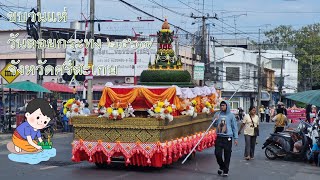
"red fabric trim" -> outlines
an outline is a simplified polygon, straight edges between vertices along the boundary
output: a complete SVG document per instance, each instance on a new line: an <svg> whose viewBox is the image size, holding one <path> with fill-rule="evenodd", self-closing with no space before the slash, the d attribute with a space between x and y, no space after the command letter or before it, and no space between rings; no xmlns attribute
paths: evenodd
<svg viewBox="0 0 320 180"><path fill-rule="evenodd" d="M177 161L181 158L188 154L202 136L202 133L192 136L190 136L165 143L147 143L143 144L129 143L115 143L95 142L73 141L72 160L76 162L83 161L87 161L101 163L111 163L111 158L114 157L124 156L126 165L144 166L161 167L166 164L171 164ZM205 136L195 151L201 151L205 149L213 146L216 138L216 133L212 130Z"/></svg>

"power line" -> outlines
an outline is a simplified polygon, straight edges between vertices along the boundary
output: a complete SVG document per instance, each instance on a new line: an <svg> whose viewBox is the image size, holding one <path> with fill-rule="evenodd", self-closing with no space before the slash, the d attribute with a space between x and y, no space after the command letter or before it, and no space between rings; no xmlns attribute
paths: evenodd
<svg viewBox="0 0 320 180"><path fill-rule="evenodd" d="M175 14L185 17L190 17L185 14L181 13L180 13L176 11L172 10L167 7L160 4L153 0L148 0L148 1L157 5L163 8L164 9L165 9Z"/></svg>
<svg viewBox="0 0 320 180"><path fill-rule="evenodd" d="M132 8L145 14L158 20L162 22L164 22L164 20L157 17L137 7L123 0L118 0L121 2ZM186 30L185 30L182 28L171 23L167 23L175 27L176 28L181 30L189 34L194 35L194 34Z"/></svg>
<svg viewBox="0 0 320 180"><path fill-rule="evenodd" d="M200 13L202 13L202 12L196 9L191 6L180 0L178 0L179 2L192 9ZM219 21L228 26L236 30L237 30L242 33L247 34L245 32L241 31L230 25L222 21L218 18L218 22ZM255 38L253 39L259 39L257 37L253 36L250 36ZM215 23L213 21L210 22ZM219 26L218 24L217 26ZM220 27L222 27L221 25Z"/></svg>

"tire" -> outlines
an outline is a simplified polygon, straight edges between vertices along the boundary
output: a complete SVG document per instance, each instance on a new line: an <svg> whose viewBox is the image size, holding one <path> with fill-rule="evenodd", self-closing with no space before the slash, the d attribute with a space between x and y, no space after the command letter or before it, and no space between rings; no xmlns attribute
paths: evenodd
<svg viewBox="0 0 320 180"><path fill-rule="evenodd" d="M311 153L312 153L310 149L307 149L305 153L305 156L303 160L310 163L314 160L311 158Z"/></svg>
<svg viewBox="0 0 320 180"><path fill-rule="evenodd" d="M265 156L270 160L275 160L277 157L277 155L273 152L270 150L271 149L267 147L265 150Z"/></svg>

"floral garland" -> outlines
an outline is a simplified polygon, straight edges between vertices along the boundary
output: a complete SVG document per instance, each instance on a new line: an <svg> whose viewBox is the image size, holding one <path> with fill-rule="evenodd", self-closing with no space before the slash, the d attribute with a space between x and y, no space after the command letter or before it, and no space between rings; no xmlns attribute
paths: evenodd
<svg viewBox="0 0 320 180"><path fill-rule="evenodd" d="M99 113L100 115L97 117L107 117L108 119L115 120L120 120L124 118L125 117L125 113L123 108L120 107L120 102L118 101L116 102L109 107L108 108L104 107L100 108Z"/></svg>
<svg viewBox="0 0 320 180"><path fill-rule="evenodd" d="M206 107L203 107L202 112L203 113L210 114L214 112L214 109L210 102L206 101L204 105Z"/></svg>
<svg viewBox="0 0 320 180"><path fill-rule="evenodd" d="M182 102L184 102L183 107L183 112L182 110L181 114L184 115L195 117L197 116L197 111L195 107L197 106L197 102L196 100L192 100L190 103L189 99L186 99Z"/></svg>
<svg viewBox="0 0 320 180"><path fill-rule="evenodd" d="M152 109L148 109L147 112L148 112L150 117L154 117L160 120L163 120L168 119L170 123L172 120L173 122L173 117L172 112L175 111L176 107L174 104L169 105L171 104L166 100L164 102L160 101L159 101L150 108Z"/></svg>
<svg viewBox="0 0 320 180"><path fill-rule="evenodd" d="M76 116L83 115L83 113L84 103L77 100L74 99L76 98L71 98L73 99L69 99L65 104L63 108L63 114L64 114L69 118Z"/></svg>

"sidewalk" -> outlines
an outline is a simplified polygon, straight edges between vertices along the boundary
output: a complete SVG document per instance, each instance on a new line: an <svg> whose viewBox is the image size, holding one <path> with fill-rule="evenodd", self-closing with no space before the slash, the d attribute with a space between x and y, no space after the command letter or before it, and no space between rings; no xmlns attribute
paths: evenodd
<svg viewBox="0 0 320 180"><path fill-rule="evenodd" d="M12 133L1 133L0 136L0 141L4 140L8 140L9 139L12 137Z"/></svg>

